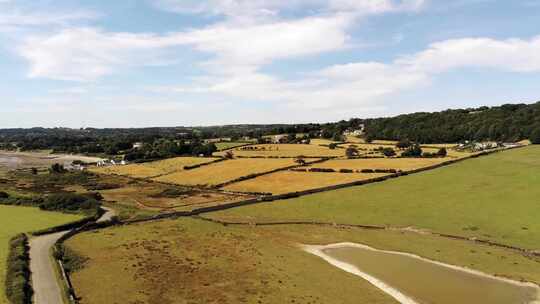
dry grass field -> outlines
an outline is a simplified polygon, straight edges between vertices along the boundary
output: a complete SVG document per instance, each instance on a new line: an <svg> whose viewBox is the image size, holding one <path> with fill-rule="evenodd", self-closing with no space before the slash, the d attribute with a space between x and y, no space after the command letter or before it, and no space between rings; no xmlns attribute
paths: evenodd
<svg viewBox="0 0 540 304"><path fill-rule="evenodd" d="M315 164L309 167L318 168L328 168L336 170L345 169L361 170L362 169L393 169L407 171L429 166L441 163L445 161L451 160L454 158L447 157L445 158L382 158L360 159L339 159L331 160L321 163Z"/></svg>
<svg viewBox="0 0 540 304"><path fill-rule="evenodd" d="M139 164L132 164L124 166L97 167L90 170L97 173L124 175L137 178L151 178L160 175L169 174L178 171L182 171L185 166L189 166L206 163L216 160L215 158L184 157L183 157L178 157L174 158L157 161Z"/></svg>
<svg viewBox="0 0 540 304"><path fill-rule="evenodd" d="M250 226L221 225L189 218L121 226L80 234L67 241L66 245L74 251L88 258L84 268L73 275L72 280L81 304L107 303L190 304L217 303L223 304L254 303L325 304L330 303L353 304L393 304L397 302L364 280L341 270L301 250L297 244L325 244L348 241L361 243L380 249L408 252L439 261L471 268L505 277L540 282L540 263L513 251L462 241L402 231L386 231L306 225Z"/></svg>
<svg viewBox="0 0 540 304"><path fill-rule="evenodd" d="M372 174L352 173L348 174L342 173L301 172L289 171L282 171L236 183L224 187L224 190L243 192L253 192L264 193L281 194L299 191L321 188L334 185L347 183L379 177L388 174Z"/></svg>
<svg viewBox="0 0 540 304"><path fill-rule="evenodd" d="M190 170L185 170L162 176L155 179L156 181L181 185L191 185L210 186L219 184L252 174L262 173L285 167L287 167L295 164L294 159L233 159Z"/></svg>
<svg viewBox="0 0 540 304"><path fill-rule="evenodd" d="M302 144L267 144L255 145L248 147L249 149L236 148L231 150L235 156L253 156L276 157L294 157L303 155L304 156L316 157L335 156L344 156L346 152L342 149L330 149L326 147L311 143L310 145ZM214 155L224 155L224 152L218 152ZM251 150L252 147L255 150Z"/></svg>
<svg viewBox="0 0 540 304"><path fill-rule="evenodd" d="M123 186L122 188L100 191L106 201L113 207L118 206L132 208L137 208L142 210L158 212L181 211L189 211L195 208L225 204L239 200L246 199L246 197L230 195L216 192L209 192L178 188L179 192L175 195L161 195L166 191L172 189L165 185L157 183L140 182L135 184Z"/></svg>

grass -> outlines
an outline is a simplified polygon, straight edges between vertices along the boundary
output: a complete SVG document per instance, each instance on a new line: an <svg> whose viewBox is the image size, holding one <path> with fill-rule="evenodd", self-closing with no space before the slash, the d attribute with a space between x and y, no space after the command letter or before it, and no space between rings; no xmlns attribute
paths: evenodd
<svg viewBox="0 0 540 304"><path fill-rule="evenodd" d="M266 175L225 186L223 190L243 192L252 192L280 194L319 188L340 184L343 184L383 176L386 174L373 174L351 173L352 174L335 173L307 172L282 171Z"/></svg>
<svg viewBox="0 0 540 304"><path fill-rule="evenodd" d="M313 144L269 144L253 145L246 148L257 150L244 150L242 147L231 150L235 156L253 156L276 157L295 157L303 155L304 156L318 157L331 156L345 156L345 150L341 149L332 149L312 143ZM224 155L224 152L218 152L214 155Z"/></svg>
<svg viewBox="0 0 540 304"><path fill-rule="evenodd" d="M4 293L4 285L6 265L5 264L8 252L8 243L11 238L17 234L25 232L35 231L56 226L81 219L81 216L71 215L59 213L41 211L37 208L4 206L0 205L0 284L2 291L0 294L0 304L7 304L7 300Z"/></svg>
<svg viewBox="0 0 540 304"><path fill-rule="evenodd" d="M190 170L186 170L163 176L155 179L157 181L183 185L216 185L248 175L266 172L296 164L293 159L233 159Z"/></svg>
<svg viewBox="0 0 540 304"><path fill-rule="evenodd" d="M437 232L481 238L535 250L540 249L540 209L538 203L540 190L540 146L531 146L524 148L502 152L474 159L467 160L450 166L379 183L316 194L288 200L243 207L215 213L215 217L226 219L240 219L265 221L312 220L352 224L368 224L429 229Z"/></svg>
<svg viewBox="0 0 540 304"><path fill-rule="evenodd" d="M81 299L81 304L106 303L113 299L118 303L170 303L286 303L317 304L321 303L368 304L396 303L393 299L359 278L333 267L320 259L301 250L297 244L324 244L346 241L363 243L376 248L409 252L440 261L469 267L490 273L518 279L540 282L540 263L509 251L456 240L445 239L405 232L350 229L304 225L266 226L226 226L188 218L109 228L103 230L79 234L65 243L68 247L88 258L85 268L71 275L74 287Z"/></svg>
<svg viewBox="0 0 540 304"><path fill-rule="evenodd" d="M220 151L225 150L239 146L245 145L250 143L244 142L220 142L215 144L219 152Z"/></svg>
<svg viewBox="0 0 540 304"><path fill-rule="evenodd" d="M139 178L148 178L171 173L183 170L184 166L189 166L206 163L216 160L215 158L184 157L183 157L174 158L140 164L133 164L122 166L113 166L97 168L90 170L97 173L113 174L124 175Z"/></svg>
<svg viewBox="0 0 540 304"><path fill-rule="evenodd" d="M316 168L330 168L335 170L346 169L360 170L363 169L393 169L405 171L412 170L437 164L446 161L451 160L451 158L372 158L370 159L343 159L331 160L310 166Z"/></svg>

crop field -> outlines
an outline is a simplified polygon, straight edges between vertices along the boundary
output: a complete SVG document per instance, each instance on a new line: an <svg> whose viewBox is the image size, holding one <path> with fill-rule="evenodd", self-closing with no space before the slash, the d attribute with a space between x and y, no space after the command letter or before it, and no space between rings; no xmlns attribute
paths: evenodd
<svg viewBox="0 0 540 304"><path fill-rule="evenodd" d="M199 304L206 303L282 303L323 304L327 303L362 304L396 304L397 302L364 280L336 268L299 248L299 244L323 244L346 241L362 243L376 248L409 252L443 262L470 267L485 272L511 278L540 282L540 263L512 251L468 242L402 231L383 231L308 225L248 226L222 225L190 218L114 227L92 232L82 233L67 241L66 245L78 254L89 258L83 268L72 275L72 281L82 304L109 303L112 298L118 303L180 304L187 303Z"/></svg>
<svg viewBox="0 0 540 304"><path fill-rule="evenodd" d="M468 160L445 167L378 183L321 193L288 200L273 204L264 204L242 207L216 213L212 216L222 219L272 221L301 220L313 220L333 223L386 225L394 227L411 227L431 230L437 232L484 239L534 250L540 249L540 209L538 203L540 190L540 146L530 146Z"/></svg>
<svg viewBox="0 0 540 304"><path fill-rule="evenodd" d="M262 173L290 166L295 164L294 159L233 159L190 170L186 170L159 177L155 179L156 181L183 185L203 185L210 186L219 184L252 174Z"/></svg>
<svg viewBox="0 0 540 304"><path fill-rule="evenodd" d="M220 151L244 145L248 144L250 143L242 142L220 142L215 144L217 148L219 152Z"/></svg>
<svg viewBox="0 0 540 304"><path fill-rule="evenodd" d="M6 265L5 265L8 253L8 244L10 239L17 234L25 232L35 231L59 225L73 221L80 220L80 216L41 211L36 208L22 207L4 206L0 205L0 287L0 304L7 304L7 300L4 291L4 285Z"/></svg>
<svg viewBox="0 0 540 304"><path fill-rule="evenodd" d="M341 149L330 149L327 147L321 146L311 143L313 144L267 144L255 145L243 148L242 147L231 150L235 156L252 156L275 157L289 157L306 156L313 157L336 156L345 156L345 150ZM218 152L214 155L223 155L225 152Z"/></svg>
<svg viewBox="0 0 540 304"><path fill-rule="evenodd" d="M393 169L407 171L429 166L441 163L445 161L452 160L452 158L447 157L445 158L380 158L358 159L341 159L329 160L325 162L316 164L309 166L315 168L327 168L336 170L345 169L359 170L364 169Z"/></svg>
<svg viewBox="0 0 540 304"><path fill-rule="evenodd" d="M159 212L176 211L188 211L196 208L219 205L245 199L247 197L230 195L216 192L206 192L197 190L177 188L172 188L161 184L155 183L140 182L138 183L124 186L120 188L100 191L106 202L110 203L114 209L116 206L136 208L147 211ZM171 195L166 192L174 189Z"/></svg>
<svg viewBox="0 0 540 304"><path fill-rule="evenodd" d="M148 178L172 173L178 171L182 171L185 166L189 166L206 163L216 160L215 158L183 157L177 157L158 161L139 164L133 164L122 166L116 166L100 167L92 169L93 172L99 173L123 175L138 178Z"/></svg>
<svg viewBox="0 0 540 304"><path fill-rule="evenodd" d="M312 189L321 188L338 184L342 184L374 178L386 175L388 174L339 173L305 172L285 171L278 172L243 181L226 186L223 190L242 192L253 192L264 193L281 194Z"/></svg>

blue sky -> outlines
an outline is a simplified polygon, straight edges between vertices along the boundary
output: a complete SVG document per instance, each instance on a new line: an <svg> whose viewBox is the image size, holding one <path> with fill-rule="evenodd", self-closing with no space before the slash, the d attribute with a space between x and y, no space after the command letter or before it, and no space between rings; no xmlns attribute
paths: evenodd
<svg viewBox="0 0 540 304"><path fill-rule="evenodd" d="M266 123L320 122L359 117L378 117L418 111L433 111L451 108L540 101L540 0L503 1L487 0L130 0L115 1L95 0L0 0L0 127L130 127Z"/></svg>

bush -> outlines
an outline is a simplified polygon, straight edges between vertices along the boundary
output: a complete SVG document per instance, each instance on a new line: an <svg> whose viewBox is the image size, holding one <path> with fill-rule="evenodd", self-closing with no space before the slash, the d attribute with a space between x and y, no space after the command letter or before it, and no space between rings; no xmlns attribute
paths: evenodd
<svg viewBox="0 0 540 304"><path fill-rule="evenodd" d="M9 194L3 191L0 191L0 199L4 199L9 198Z"/></svg>
<svg viewBox="0 0 540 304"><path fill-rule="evenodd" d="M340 171L338 172L343 173L354 173L354 170L350 169L340 169Z"/></svg>
<svg viewBox="0 0 540 304"><path fill-rule="evenodd" d="M97 212L101 204L95 199L88 196L70 193L65 193L63 194L53 194L46 197L43 203L39 206L41 210L54 211L65 211L76 212L80 211Z"/></svg>
<svg viewBox="0 0 540 304"><path fill-rule="evenodd" d="M408 148L400 155L403 157L421 157L422 155L422 151L421 147L417 144L414 145Z"/></svg>
<svg viewBox="0 0 540 304"><path fill-rule="evenodd" d="M532 131L530 136L530 140L532 144L540 144L540 127L538 127Z"/></svg>
<svg viewBox="0 0 540 304"><path fill-rule="evenodd" d="M376 172L372 169L363 169L359 172L364 173L374 173Z"/></svg>
<svg viewBox="0 0 540 304"><path fill-rule="evenodd" d="M21 234L11 239L9 246L9 251L7 263L7 268L5 284L6 295L11 304L27 304L31 303L32 294L32 290L29 284L30 276L28 246L28 240L25 234Z"/></svg>
<svg viewBox="0 0 540 304"><path fill-rule="evenodd" d="M392 157L396 155L396 153L394 149L390 148L383 148L382 151L383 155L387 157Z"/></svg>
<svg viewBox="0 0 540 304"><path fill-rule="evenodd" d="M445 157L447 156L447 152L446 148L442 147L444 148L439 149L439 151L437 153L438 156L441 157Z"/></svg>

